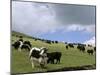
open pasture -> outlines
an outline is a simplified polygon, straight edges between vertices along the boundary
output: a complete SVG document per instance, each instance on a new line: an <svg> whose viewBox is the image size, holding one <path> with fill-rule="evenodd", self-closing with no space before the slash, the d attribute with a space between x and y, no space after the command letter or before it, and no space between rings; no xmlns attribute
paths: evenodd
<svg viewBox="0 0 100 75"><path fill-rule="evenodd" d="M65 45L66 46L64 43L52 44L48 44L38 40L36 41L33 39L25 36L24 35L23 40L27 40L31 42L32 46L33 47L37 47L41 48L39 47L44 47L48 48L48 52L53 52L58 51L62 53L61 62L60 64L47 64L47 67L43 69L39 67L41 66L37 65L34 69L31 68L31 64L29 58L29 53L28 51L24 51L24 50L21 52L20 52L16 50L12 47L11 54L11 69L12 73L22 73L37 72L46 72L51 70L55 70L67 67L76 67L88 65L92 65L96 63L95 60L96 60L95 57L95 52L94 55L88 55L88 54L85 50L85 53L83 53L78 50L76 45L74 45L74 48L70 48L66 49ZM14 41L18 40L18 37L12 36L12 43L14 43ZM86 50L88 48L87 46Z"/></svg>

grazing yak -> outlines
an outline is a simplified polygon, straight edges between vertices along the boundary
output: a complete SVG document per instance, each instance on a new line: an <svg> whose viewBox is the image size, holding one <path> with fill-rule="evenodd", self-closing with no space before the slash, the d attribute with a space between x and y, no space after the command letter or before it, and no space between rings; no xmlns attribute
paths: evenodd
<svg viewBox="0 0 100 75"><path fill-rule="evenodd" d="M18 48L21 47L23 44L23 39L21 38L15 42L13 42L15 43L11 45L16 49L20 49Z"/></svg>
<svg viewBox="0 0 100 75"><path fill-rule="evenodd" d="M24 43L21 47L21 50L25 50L30 51L30 47L31 48L29 45L25 44Z"/></svg>
<svg viewBox="0 0 100 75"><path fill-rule="evenodd" d="M22 39L20 39L13 44L12 45L13 47L19 51L22 51L20 50L24 49L29 51L32 45L31 45L30 41L24 41L24 43Z"/></svg>
<svg viewBox="0 0 100 75"><path fill-rule="evenodd" d="M87 49L87 52L89 55L93 55L94 52L93 49L89 49L88 51Z"/></svg>
<svg viewBox="0 0 100 75"><path fill-rule="evenodd" d="M22 41L23 43L23 39L21 38L17 41Z"/></svg>
<svg viewBox="0 0 100 75"><path fill-rule="evenodd" d="M51 44L51 40L46 40L45 42L49 44Z"/></svg>
<svg viewBox="0 0 100 75"><path fill-rule="evenodd" d="M67 42L64 43L67 44Z"/></svg>
<svg viewBox="0 0 100 75"><path fill-rule="evenodd" d="M88 44L88 47L92 47L92 45Z"/></svg>
<svg viewBox="0 0 100 75"><path fill-rule="evenodd" d="M19 38L23 38L23 36L19 36Z"/></svg>
<svg viewBox="0 0 100 75"><path fill-rule="evenodd" d="M47 53L47 57L48 57L47 63L51 63L52 64L57 63L55 64L60 63L61 56L62 56L61 52L50 52L52 53ZM56 59L56 63L55 61Z"/></svg>
<svg viewBox="0 0 100 75"><path fill-rule="evenodd" d="M60 42L56 41L55 41L56 44Z"/></svg>
<svg viewBox="0 0 100 75"><path fill-rule="evenodd" d="M21 49L20 49L22 45L22 42L21 41L17 41L13 44L11 45L17 50L21 51Z"/></svg>
<svg viewBox="0 0 100 75"><path fill-rule="evenodd" d="M11 45L16 49L18 49L20 45L20 43L21 42L18 41L14 42L14 44Z"/></svg>
<svg viewBox="0 0 100 75"><path fill-rule="evenodd" d="M25 50L30 51L30 50L32 46L30 42L31 41L24 41L22 45L20 47L21 50L20 51L24 49Z"/></svg>
<svg viewBox="0 0 100 75"><path fill-rule="evenodd" d="M66 49L68 49L68 45L66 45Z"/></svg>
<svg viewBox="0 0 100 75"><path fill-rule="evenodd" d="M77 48L78 49L83 52L85 52L85 48L84 45L78 45Z"/></svg>
<svg viewBox="0 0 100 75"><path fill-rule="evenodd" d="M25 44L29 46L30 47L32 47L31 43L29 42L31 41L24 41L23 44Z"/></svg>
<svg viewBox="0 0 100 75"><path fill-rule="evenodd" d="M53 44L56 42L52 41Z"/></svg>
<svg viewBox="0 0 100 75"><path fill-rule="evenodd" d="M69 43L68 46L72 48L74 48L74 45L71 43Z"/></svg>
<svg viewBox="0 0 100 75"><path fill-rule="evenodd" d="M29 56L32 66L33 69L35 67L35 63L38 63L42 68L45 67L46 63L47 65L47 48L44 47L40 48L33 47L30 51Z"/></svg>

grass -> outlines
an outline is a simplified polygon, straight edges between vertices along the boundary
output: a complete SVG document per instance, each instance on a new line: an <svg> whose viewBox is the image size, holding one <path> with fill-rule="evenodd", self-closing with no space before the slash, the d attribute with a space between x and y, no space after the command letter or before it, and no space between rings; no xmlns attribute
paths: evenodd
<svg viewBox="0 0 100 75"><path fill-rule="evenodd" d="M69 48L68 51L65 47L65 44L61 43L55 44L49 44L36 40L38 41L35 41L31 38L25 37L22 39L31 41L32 45L32 47L39 47L39 48L43 46L48 48L48 52L51 52L58 51L62 52L61 63L59 64L48 64L47 67L48 68L42 69L38 66L33 69L31 68L31 64L28 56L29 52L25 51L19 52L16 50L12 48L12 52L11 65L11 72L14 73L22 73L37 72L47 72L45 71L60 69L66 67L75 67L80 66L91 65L95 64L95 54L93 55L89 55L85 52L86 53L81 53L76 47L75 45L75 48ZM12 36L12 41L13 39L12 43L18 39L19 38L17 38L14 36Z"/></svg>

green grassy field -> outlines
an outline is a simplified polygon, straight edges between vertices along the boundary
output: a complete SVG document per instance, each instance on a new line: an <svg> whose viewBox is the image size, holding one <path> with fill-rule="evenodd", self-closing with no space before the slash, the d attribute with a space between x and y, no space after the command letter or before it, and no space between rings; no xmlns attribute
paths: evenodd
<svg viewBox="0 0 100 75"><path fill-rule="evenodd" d="M65 67L74 67L88 65L92 65L96 63L95 60L95 52L94 55L88 55L87 52L83 53L80 52L76 47L76 46L73 48L69 48L68 51L65 47L65 44L61 43L55 44L49 44L36 40L38 41L33 41L35 40L29 37L26 37L26 34L23 38L24 40L28 40L32 43L32 47L39 47L39 48L43 46L43 47L47 47L48 48L48 52L51 52L58 51L62 52L61 63L59 64L47 64L47 68L43 69L42 69L38 66L33 69L31 68L31 64L28 56L29 52L25 51L20 52L16 50L13 48L12 47L11 54L11 72L14 73L20 73L35 72L45 72L49 70L53 70L58 69ZM16 37L12 35L12 43L17 40L18 40L18 37ZM19 34L17 33L12 33L15 34Z"/></svg>

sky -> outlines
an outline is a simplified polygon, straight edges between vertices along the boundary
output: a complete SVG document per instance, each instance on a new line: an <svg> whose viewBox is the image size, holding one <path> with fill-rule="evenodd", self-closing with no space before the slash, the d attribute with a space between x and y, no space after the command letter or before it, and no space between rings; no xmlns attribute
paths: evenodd
<svg viewBox="0 0 100 75"><path fill-rule="evenodd" d="M50 40L56 40L60 41L73 42L83 43L83 42L88 40L94 37L95 37L95 6L78 5L64 4L49 3L37 2L28 2L16 1L12 1L12 30L15 31L19 32L36 37L42 38Z"/></svg>

